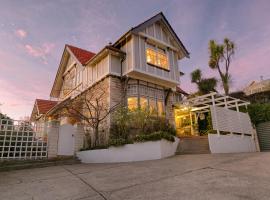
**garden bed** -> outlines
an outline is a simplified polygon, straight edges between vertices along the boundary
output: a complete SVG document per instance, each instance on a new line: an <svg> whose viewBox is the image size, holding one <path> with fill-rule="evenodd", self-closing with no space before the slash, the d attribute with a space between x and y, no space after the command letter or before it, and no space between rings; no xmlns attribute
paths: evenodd
<svg viewBox="0 0 270 200"><path fill-rule="evenodd" d="M164 139L156 141L141 142L132 144L127 144L122 146L116 147L112 146L107 149L88 150L77 152L77 156L81 161L83 163L106 163L127 162L153 160L160 159L172 156L175 154L179 142L179 138L175 137L175 142L168 141Z"/></svg>

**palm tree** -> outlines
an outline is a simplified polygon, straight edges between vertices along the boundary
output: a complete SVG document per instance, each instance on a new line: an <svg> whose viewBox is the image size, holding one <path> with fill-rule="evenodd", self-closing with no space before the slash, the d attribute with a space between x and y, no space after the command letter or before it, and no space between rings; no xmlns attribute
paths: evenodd
<svg viewBox="0 0 270 200"><path fill-rule="evenodd" d="M195 69L191 74L191 81L192 83L196 83L200 94L205 94L209 93L213 91L216 91L217 82L216 78L212 77L213 78L202 78L202 73L200 69Z"/></svg>
<svg viewBox="0 0 270 200"><path fill-rule="evenodd" d="M221 78L221 79L225 94L228 95L229 93L230 84L231 76L229 73L229 69L232 58L235 52L235 44L227 38L225 38L223 42L223 44L217 44L214 40L210 40L209 43L209 50L210 54L209 63L209 67L213 69L217 69ZM221 63L224 63L223 69L222 71Z"/></svg>

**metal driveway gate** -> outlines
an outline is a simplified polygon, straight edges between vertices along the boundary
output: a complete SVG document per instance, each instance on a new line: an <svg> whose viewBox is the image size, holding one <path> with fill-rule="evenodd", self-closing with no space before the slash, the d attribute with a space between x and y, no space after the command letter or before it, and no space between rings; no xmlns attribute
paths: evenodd
<svg viewBox="0 0 270 200"><path fill-rule="evenodd" d="M259 142L260 147L261 151L270 151L270 121L268 122L266 122L258 124L256 128Z"/></svg>

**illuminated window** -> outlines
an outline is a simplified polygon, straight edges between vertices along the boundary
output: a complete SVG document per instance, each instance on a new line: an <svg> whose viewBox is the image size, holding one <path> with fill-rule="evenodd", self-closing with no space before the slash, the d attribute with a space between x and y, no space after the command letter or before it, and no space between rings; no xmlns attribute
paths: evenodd
<svg viewBox="0 0 270 200"><path fill-rule="evenodd" d="M158 48L152 45L148 44L146 51L146 57L147 63L160 67L165 69L169 69L168 63L168 59L166 53L166 51L160 48Z"/></svg>
<svg viewBox="0 0 270 200"><path fill-rule="evenodd" d="M136 97L129 97L128 100L128 109L133 110L135 110L138 106L138 98Z"/></svg>
<svg viewBox="0 0 270 200"><path fill-rule="evenodd" d="M148 105L148 101L147 98L141 97L140 100L140 107L143 109L147 109Z"/></svg>
<svg viewBox="0 0 270 200"><path fill-rule="evenodd" d="M157 101L158 115L160 116L164 115L164 106L163 101Z"/></svg>
<svg viewBox="0 0 270 200"><path fill-rule="evenodd" d="M149 99L149 109L151 114L152 112L152 114L156 113L157 109L156 104L156 100L154 99Z"/></svg>

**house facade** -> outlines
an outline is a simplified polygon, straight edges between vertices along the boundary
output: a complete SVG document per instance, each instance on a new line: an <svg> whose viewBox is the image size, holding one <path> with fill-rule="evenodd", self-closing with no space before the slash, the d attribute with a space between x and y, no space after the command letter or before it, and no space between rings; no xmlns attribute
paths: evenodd
<svg viewBox="0 0 270 200"><path fill-rule="evenodd" d="M77 122L63 115L61 111L64 105L68 105L81 95L86 93L90 95L99 95L99 88L106 92L101 102L105 107L110 108L115 106L124 100L128 108L132 109L140 107L156 110L158 115L165 115L171 124L175 124L174 104L180 101L184 93L180 88L180 68L178 61L186 57L189 58L189 53L184 46L162 12L131 29L119 38L115 43L107 45L99 52L95 53L76 47L69 45L65 46L58 70L55 79L50 95L51 101L46 102L52 106L43 113L39 113L39 105L35 103L31 117L32 121L47 120L58 120L62 124L68 123L73 124ZM102 133L103 131L107 139L112 121L112 115L108 114L102 125Z"/></svg>
<svg viewBox="0 0 270 200"><path fill-rule="evenodd" d="M252 81L243 91L246 96L251 102L258 103L269 103L270 101L270 79L263 80L263 79L259 81Z"/></svg>

